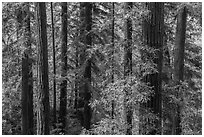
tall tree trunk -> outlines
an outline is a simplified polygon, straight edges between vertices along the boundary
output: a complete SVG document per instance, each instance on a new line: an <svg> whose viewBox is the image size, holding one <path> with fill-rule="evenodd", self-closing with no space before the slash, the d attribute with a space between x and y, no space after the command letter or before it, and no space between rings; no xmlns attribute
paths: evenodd
<svg viewBox="0 0 204 137"><path fill-rule="evenodd" d="M90 32L92 28L92 3L88 2L83 2L85 3L80 3L81 12L80 14L81 22L83 23L81 27L80 33L82 41L85 45L82 47L80 55L80 63L81 67L85 67L84 70L83 78L81 83L83 86L80 91L82 95L84 103L83 119L82 126L83 126L88 130L90 129L91 121L91 108L89 105L91 97L91 93L90 89L91 83L91 58L90 58L86 55L86 51L91 47L92 41L91 33Z"/></svg>
<svg viewBox="0 0 204 137"><path fill-rule="evenodd" d="M147 8L151 11L150 12L148 19L144 20L143 28L144 42L146 44L150 47L154 48L156 54L150 54L149 57L154 57L152 62L158 66L156 68L158 72L156 72L153 74L149 74L146 78L146 82L151 84L149 85L152 86L154 91L154 94L147 103L147 107L151 109L155 115L156 115L160 118L154 122L156 127L157 128L149 133L153 135L156 134L161 134L161 106L162 108L161 101L161 84L162 60L162 51L163 41L164 29L163 31L164 25L164 3L154 2L150 2L152 3L146 3Z"/></svg>
<svg viewBox="0 0 204 137"><path fill-rule="evenodd" d="M89 105L91 97L91 92L89 87L91 86L91 60L90 58L88 59L87 60L84 75L85 84L84 87L84 118L84 127L88 130L90 129L91 121L91 107ZM89 32L86 36L85 44L87 45L87 50L92 44L92 39L90 31L91 31L92 27L92 3L85 3L85 19L86 27L86 31Z"/></svg>
<svg viewBox="0 0 204 137"><path fill-rule="evenodd" d="M56 82L55 78L56 74L56 70L55 55L55 38L54 25L53 10L53 4L51 1L50 5L51 3L51 15L52 29L52 38L53 52L53 71L54 75L53 82L53 121L54 127L56 122L57 122L56 115Z"/></svg>
<svg viewBox="0 0 204 137"><path fill-rule="evenodd" d="M112 2L112 40L111 38L112 46L111 61L112 65L111 63L111 72L112 70L111 74L112 72L111 77L111 82L114 83L114 47L115 49L114 40L114 36L115 36L114 31L114 27L115 19L114 18L115 14L114 16L115 12L114 14L115 7L114 6L114 2ZM114 100L112 100L111 105L112 110L111 111L111 117L113 121L114 119ZM114 135L114 128L112 128L112 131Z"/></svg>
<svg viewBox="0 0 204 137"><path fill-rule="evenodd" d="M79 76L78 78L78 73L79 72L75 71L75 94L74 105L75 110L76 108L76 113L78 111L78 107L79 95L79 78L78 80ZM75 70L77 70L80 65L79 62L80 61L79 58L79 50L80 52L78 45L79 44L75 44L76 48L75 46ZM82 32L77 32L75 36L76 37L80 37L80 33ZM82 12L78 12L77 16L80 17L80 13ZM80 18L76 21L80 22ZM80 5L81 4L77 5L80 6Z"/></svg>
<svg viewBox="0 0 204 137"><path fill-rule="evenodd" d="M114 13L115 15L114 10L115 10L114 6L114 2L112 2L112 41L111 39L112 44L112 48L111 59L111 64L112 62L111 67L112 74L111 77L111 82L114 83L114 46L115 48L114 43L114 34L115 36L114 31L114 21L115 23L114 15L115 17ZM112 101L112 109L111 116L113 120L114 118L114 101Z"/></svg>
<svg viewBox="0 0 204 137"><path fill-rule="evenodd" d="M46 10L46 6L44 2L41 2L37 3L37 9L38 27L38 32L39 50L39 60L38 62L39 68L38 72L39 74L38 78L39 82L38 104L37 121L37 134L40 135L48 135L50 134L50 130L49 126L50 126L49 122L50 118L50 114L49 97L49 92L48 69L48 55L47 36L47 29Z"/></svg>
<svg viewBox="0 0 204 137"><path fill-rule="evenodd" d="M75 73L75 92L74 90L75 94L74 92L75 96L74 103L74 109L75 107L77 113L78 108L78 81L77 70ZM79 65L79 51L78 46L76 43L75 52L75 62L76 60L75 65L75 69L78 69Z"/></svg>
<svg viewBox="0 0 204 137"><path fill-rule="evenodd" d="M180 81L183 81L184 67L184 56L185 42L186 28L187 12L187 8L184 6L179 12L177 16L177 24L176 33L175 42L174 59L174 81L177 83L175 84L180 84ZM181 128L181 126L180 107L181 106L177 105L177 113L175 117L176 120L174 124L175 129L174 129L173 133L177 135L180 135L182 131ZM177 94L177 98L179 98L178 93Z"/></svg>
<svg viewBox="0 0 204 137"><path fill-rule="evenodd" d="M33 84L32 71L32 67L31 54L32 56L31 49L31 40L30 42L31 36L30 24L29 7L29 3L24 3L23 5L25 10L23 12L23 16L24 20L23 24L25 28L24 31L24 45L25 49L23 53L22 62L22 134L26 135L30 135L34 134L33 123Z"/></svg>
<svg viewBox="0 0 204 137"><path fill-rule="evenodd" d="M74 93L75 91L74 95L75 93L74 103L74 107L76 110L77 112L78 108L78 80L77 76L78 78L77 73L76 71L75 76L75 89ZM75 58L76 58L75 61L76 61L75 68L77 69L79 65L78 64L78 47L76 47Z"/></svg>
<svg viewBox="0 0 204 137"><path fill-rule="evenodd" d="M61 64L62 62L61 75L62 77L66 77L67 75L67 4L66 2L62 2L61 4L62 8L62 31L61 29L62 36L61 34L62 38L61 53ZM66 118L67 96L67 81L68 80L64 79L61 84L60 101L60 122L62 123L62 127L63 131L64 132L66 125Z"/></svg>
<svg viewBox="0 0 204 137"><path fill-rule="evenodd" d="M127 80L132 74L132 21L131 17L128 17L126 20L126 33L125 37L126 39L126 43L124 49L124 76ZM133 116L132 104L130 103L131 104L126 104L127 112L126 116L127 124L128 124L126 133L127 135L131 135L132 133L132 114ZM129 15L132 9L133 5L133 3L131 2L127 2L125 6L126 6L126 11L127 11ZM126 91L126 103L130 101L129 100L131 96L131 91Z"/></svg>

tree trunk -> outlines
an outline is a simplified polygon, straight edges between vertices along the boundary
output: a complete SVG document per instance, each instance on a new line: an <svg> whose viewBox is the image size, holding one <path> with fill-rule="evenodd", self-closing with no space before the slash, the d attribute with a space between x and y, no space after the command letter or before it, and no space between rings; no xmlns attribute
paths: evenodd
<svg viewBox="0 0 204 137"><path fill-rule="evenodd" d="M112 62L111 66L112 74L111 78L111 82L114 83L114 46L115 48L114 43L114 34L115 36L114 31L114 13L115 15L114 10L115 10L114 7L114 2L112 2L112 51L111 55L112 59L111 57L111 64ZM113 120L114 118L114 101L112 101L112 109L111 116Z"/></svg>
<svg viewBox="0 0 204 137"><path fill-rule="evenodd" d="M78 72L78 71L75 71L75 94L74 105L75 110L76 108L76 113L78 111L78 107L79 95L79 81L78 77L79 79ZM79 59L79 55L80 51L79 53L80 50L77 43L76 45L75 43L75 70L77 70L79 67L80 66L79 61L80 61ZM77 32L75 36L76 37L80 37L80 32ZM80 15L81 11L79 12L78 12L77 16L80 17ZM76 21L80 22L80 18Z"/></svg>
<svg viewBox="0 0 204 137"><path fill-rule="evenodd" d="M38 3L37 4L37 10L38 26L38 30L39 52L39 57L38 64L39 68L38 72L39 74L38 78L39 82L38 88L39 86L38 99L37 126L37 134L40 135L48 135L50 134L50 130L49 125L50 115L49 96L49 92L48 69L48 56L47 37L47 29L46 10L46 6L44 2L40 2Z"/></svg>
<svg viewBox="0 0 204 137"><path fill-rule="evenodd" d="M53 82L53 120L54 128L56 123L57 122L56 115L56 82L55 78L56 74L56 70L55 55L55 38L54 25L53 10L53 5L51 1L50 5L51 3L51 15L52 29L52 38L53 52L53 71L54 75Z"/></svg>
<svg viewBox="0 0 204 137"><path fill-rule="evenodd" d="M62 2L61 4L62 8L62 31L61 29L62 36L61 34L62 38L61 53L61 63L62 61L61 75L63 78L67 76L67 4L66 2ZM67 99L67 81L68 80L64 79L61 84L60 101L60 122L62 123L62 127L63 131L64 132L66 125L66 115Z"/></svg>
<svg viewBox="0 0 204 137"><path fill-rule="evenodd" d="M81 13L81 22L83 23L81 27L80 33L82 41L85 44L84 47L82 47L80 55L80 63L81 67L85 67L84 70L83 78L81 83L83 86L80 92L82 95L84 103L83 119L82 126L83 126L88 130L90 129L91 121L91 108L89 105L91 97L91 93L90 89L91 83L91 58L90 58L86 55L86 51L91 47L92 41L91 33L90 32L92 28L92 3L86 2L82 3L80 3Z"/></svg>
<svg viewBox="0 0 204 137"><path fill-rule="evenodd" d="M132 74L132 21L131 17L128 17L126 20L126 33L125 37L126 39L126 43L124 49L124 76L127 80ZM133 134L132 133L132 117L133 113L132 108L132 104L130 103L131 104L126 104L127 112L126 116L127 124L128 127L127 128L126 134L129 135ZM132 11L133 4L132 2L128 2L127 4L126 2L126 10L130 16L131 9ZM131 91L126 91L126 103L128 102L130 97L131 97Z"/></svg>
<svg viewBox="0 0 204 137"><path fill-rule="evenodd" d="M75 93L74 103L74 107L76 110L77 112L78 108L78 80L77 76L78 78L77 73L76 71L75 76L75 89L74 93L75 91L74 95ZM78 64L78 48L76 45L75 59L76 62L75 67L77 69L79 65Z"/></svg>
<svg viewBox="0 0 204 137"><path fill-rule="evenodd" d="M183 81L184 67L184 55L185 41L186 29L187 11L186 7L183 7L179 12L177 16L177 24L176 33L175 42L174 59L174 81L177 83L175 84L180 84L181 81ZM180 107L181 106L177 105L177 113L175 117L174 129L173 133L177 135L180 135L182 131L181 128L181 126ZM177 98L179 98L178 92L177 94Z"/></svg>
<svg viewBox="0 0 204 137"><path fill-rule="evenodd" d="M78 109L78 87L79 89L78 82L78 78L77 74L78 74L76 70L75 75L75 95L74 104L74 108L76 109L76 113ZM76 43L75 52L75 62L76 60L75 65L75 69L77 70L79 66L79 51L78 46Z"/></svg>
<svg viewBox="0 0 204 137"><path fill-rule="evenodd" d="M114 18L115 14L114 16L115 12L114 14L115 7L114 6L114 2L112 2L112 40L111 38L112 46L111 61L112 65L111 63L111 72L112 70L111 78L111 82L114 83L114 47L115 49L114 40L114 36L115 36L114 31L114 27L115 19ZM113 121L114 119L114 100L112 100L111 105L112 110L111 111L111 117ZM114 135L114 128L112 128L112 131Z"/></svg>
<svg viewBox="0 0 204 137"><path fill-rule="evenodd" d="M25 48L22 59L22 134L25 135L30 135L34 134L33 123L33 85L32 70L32 66L31 55L32 57L31 48L31 40L30 42L31 36L30 24L29 7L29 3L26 3L22 5L25 6L25 10L23 12L23 16L24 20L23 24L25 28L24 31L24 46Z"/></svg>
<svg viewBox="0 0 204 137"><path fill-rule="evenodd" d="M91 58L87 59L84 75L85 84L84 91L85 95L84 93L84 127L88 130L90 129L91 121L91 107L89 105L91 97L91 92L89 87L91 86L91 59L89 59ZM87 48L88 50L89 46L91 47L92 42L92 38L90 32L92 28L92 3L85 3L85 19L86 27L86 31L89 32L86 36L85 44L87 44Z"/></svg>
<svg viewBox="0 0 204 137"><path fill-rule="evenodd" d="M154 93L154 94L147 103L147 107L151 109L155 115L157 115L159 119L154 122L156 127L157 128L153 130L148 134L153 134L151 135L157 134L161 134L161 116L162 110L161 112L162 107L161 102L162 97L161 96L161 84L162 60L162 51L163 41L164 29L163 31L164 25L164 4L162 3L156 2L152 2L150 3L146 3L147 8L150 10L149 16L148 19L144 20L143 28L144 42L146 44L150 47L154 48L156 50L154 55L149 53L148 54L150 58L153 57L153 63L157 65L156 70L159 71L152 74L147 75L146 79L145 81L150 84L151 87L153 87Z"/></svg>

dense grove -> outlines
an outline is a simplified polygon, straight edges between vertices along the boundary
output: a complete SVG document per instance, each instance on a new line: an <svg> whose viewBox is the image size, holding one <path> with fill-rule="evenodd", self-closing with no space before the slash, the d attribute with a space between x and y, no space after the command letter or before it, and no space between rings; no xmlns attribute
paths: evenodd
<svg viewBox="0 0 204 137"><path fill-rule="evenodd" d="M42 135L63 135L76 135L80 134L103 135L174 135L202 135L202 71L202 3L196 2L107 2L57 2L51 3L39 2L2 2L2 9L2 131L2 135Z"/></svg>

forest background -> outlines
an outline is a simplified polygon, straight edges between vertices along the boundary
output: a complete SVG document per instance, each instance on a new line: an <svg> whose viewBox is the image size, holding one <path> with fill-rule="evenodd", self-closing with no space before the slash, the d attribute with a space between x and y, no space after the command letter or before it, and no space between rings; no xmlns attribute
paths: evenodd
<svg viewBox="0 0 204 137"><path fill-rule="evenodd" d="M202 38L202 2L179 2L151 3L131 2L127 3L121 2L105 2L82 3L74 2L68 3L64 2L28 3L10 3L4 2L2 6L2 103L2 134L118 134L183 134L200 135L202 131Z"/></svg>

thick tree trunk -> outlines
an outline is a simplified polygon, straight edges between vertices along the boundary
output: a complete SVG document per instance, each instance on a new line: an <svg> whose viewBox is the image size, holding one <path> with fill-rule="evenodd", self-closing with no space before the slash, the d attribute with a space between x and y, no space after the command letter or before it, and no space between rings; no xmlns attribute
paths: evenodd
<svg viewBox="0 0 204 137"><path fill-rule="evenodd" d="M175 40L175 46L174 55L175 53L174 60L174 79L177 81L183 81L184 65L184 53L185 43L186 27L187 11L186 7L182 7L184 8L180 9L179 14L177 16L177 24Z"/></svg>
<svg viewBox="0 0 204 137"><path fill-rule="evenodd" d="M91 92L89 87L91 86L91 59L87 59L84 75L85 84L84 87L84 127L88 130L90 129L91 121L91 107L89 105L91 97ZM85 19L86 27L86 31L90 33L87 34L86 35L85 44L87 44L87 49L89 48L88 46L92 47L91 46L92 42L92 38L90 32L92 27L92 3L85 3Z"/></svg>
<svg viewBox="0 0 204 137"><path fill-rule="evenodd" d="M62 4L61 2L62 10L62 31L61 29L62 36L61 34L62 38L61 55L61 64L62 62L61 75L62 77L66 77L67 75L67 4L68 3L64 2ZM67 79L63 80L61 84L60 101L60 121L63 125L62 124L62 129L64 130L66 126L66 115L67 99L67 80L65 80Z"/></svg>
<svg viewBox="0 0 204 137"><path fill-rule="evenodd" d="M161 112L162 114L161 107L162 107L161 102L162 97L161 96L161 84L162 60L162 51L163 41L164 29L163 31L164 25L164 4L162 3L156 2L152 2L150 3L146 3L147 8L150 10L149 16L148 19L144 20L143 28L144 42L146 44L150 47L154 48L156 53L155 55L148 53L149 57L153 57L153 64L154 62L157 66L156 68L158 72L156 72L153 74L149 74L146 78L146 82L150 84L151 87L152 85L154 92L154 94L147 103L147 107L151 109L153 112L155 114L160 118L154 122L156 127L157 128L149 133L152 134L161 134Z"/></svg>
<svg viewBox="0 0 204 137"><path fill-rule="evenodd" d="M48 69L48 55L47 38L47 34L46 11L46 6L44 2L39 2L41 3L37 3L37 10L38 26L38 30L39 52L38 50L39 56L38 64L39 66L38 74L39 86L38 99L37 126L37 134L40 135L49 135L50 133L50 127L49 129L50 124L49 119L50 121L50 115L49 96L49 92Z"/></svg>
<svg viewBox="0 0 204 137"><path fill-rule="evenodd" d="M126 20L126 36L125 34L126 39L126 43L124 49L124 77L127 78L131 76L132 74L132 21L131 17L128 17ZM131 135L132 133L132 114L133 116L132 104L130 103L131 104L126 104L127 112L126 116L127 124L128 125L126 133L127 135ZM130 13L132 9L133 5L133 3L132 2L128 2L127 4L126 2L126 8L127 12L129 12ZM128 102L130 97L131 97L131 91L126 91L126 103Z"/></svg>
<svg viewBox="0 0 204 137"><path fill-rule="evenodd" d="M23 12L23 16L24 20L23 24L25 28L24 31L24 41L25 39L24 46L25 48L22 59L22 134L26 135L30 135L34 134L33 123L33 86L32 71L32 67L31 54L32 56L31 49L31 40L30 42L31 36L30 24L29 7L29 3L26 3L22 5L25 6L25 10Z"/></svg>
<svg viewBox="0 0 204 137"><path fill-rule="evenodd" d="M85 45L82 47L80 55L80 65L85 67L84 70L83 79L81 83L83 86L80 91L82 95L84 103L83 120L83 126L88 130L90 129L91 121L91 108L89 105L91 97L91 93L90 89L91 83L91 60L86 54L86 50L90 48L92 43L92 39L90 31L91 31L92 27L92 3L86 2L82 3L80 3L81 12L80 14L81 22L83 23L81 27L80 33L82 41Z"/></svg>
<svg viewBox="0 0 204 137"><path fill-rule="evenodd" d="M187 12L187 8L185 7L183 7L179 12L177 16L177 24L175 40L174 61L174 82L175 80L176 84L180 84L180 81L183 81L184 67L184 56L185 42L186 28ZM173 127L174 127L174 129L173 134L180 135L182 131L181 128L181 126L180 107L181 106L177 105L177 113L175 117L175 121L176 120ZM179 98L178 93L177 94L177 98Z"/></svg>
<svg viewBox="0 0 204 137"><path fill-rule="evenodd" d="M53 123L55 127L55 123L57 122L56 113L56 82L55 78L56 74L56 70L55 55L55 38L54 25L53 10L53 5L51 1L50 5L51 3L51 15L52 29L52 39L53 53L53 71L54 75L53 82Z"/></svg>

